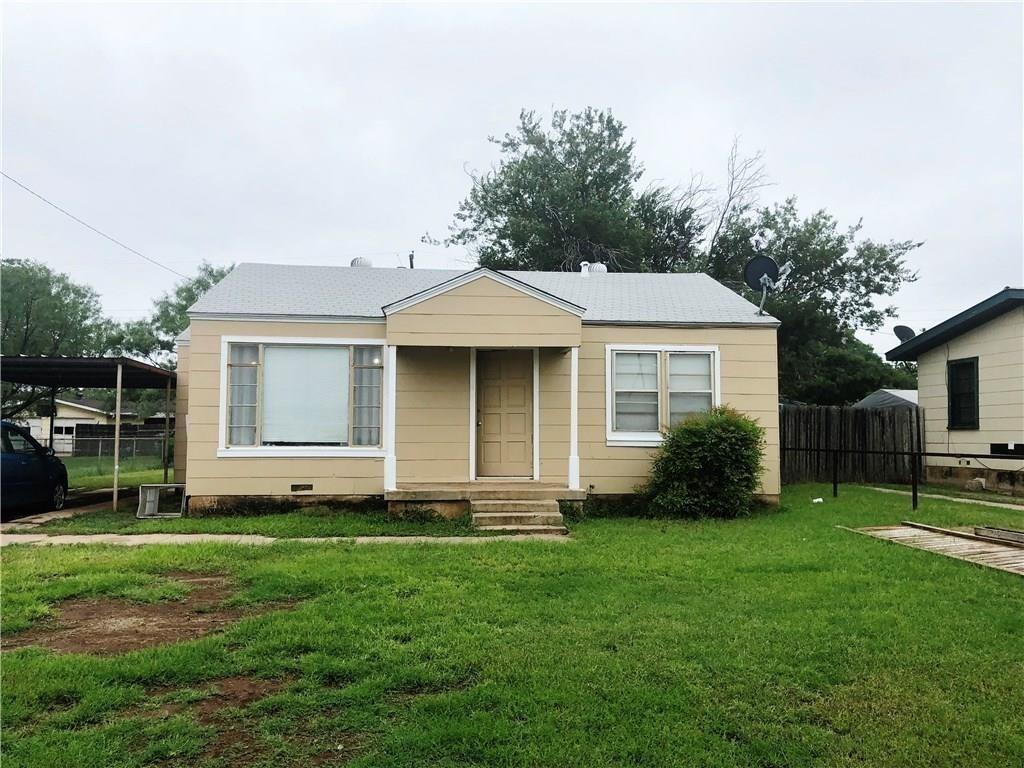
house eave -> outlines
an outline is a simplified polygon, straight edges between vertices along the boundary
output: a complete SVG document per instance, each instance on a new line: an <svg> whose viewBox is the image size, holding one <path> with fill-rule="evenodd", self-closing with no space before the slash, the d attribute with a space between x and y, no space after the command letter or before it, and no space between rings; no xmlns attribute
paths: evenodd
<svg viewBox="0 0 1024 768"><path fill-rule="evenodd" d="M994 319L1016 308L1024 305L1024 288L1017 289L1009 287L914 337L886 353L886 359L890 361L915 361L922 354Z"/></svg>

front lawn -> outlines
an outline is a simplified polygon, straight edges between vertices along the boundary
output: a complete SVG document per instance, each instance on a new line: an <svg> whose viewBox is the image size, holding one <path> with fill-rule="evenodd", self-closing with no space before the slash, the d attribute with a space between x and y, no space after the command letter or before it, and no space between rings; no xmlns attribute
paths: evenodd
<svg viewBox="0 0 1024 768"><path fill-rule="evenodd" d="M569 544L497 542L473 547L275 544L270 546L16 547L3 550L3 629L41 628L62 599L114 597L160 606L185 595L181 571L227 575L237 590L226 607L241 616L223 632L116 655L60 655L30 647L3 652L3 766L381 766L1004 766L1024 764L1024 582L1020 577L857 535L834 527L892 524L907 518L942 525L1023 525L1024 513L925 499L912 517L908 498L843 485L836 501L824 485L787 488L782 509L745 520L692 522L606 519L575 523Z"/></svg>
<svg viewBox="0 0 1024 768"><path fill-rule="evenodd" d="M69 489L93 490L113 487L113 457L70 456L60 458L67 469ZM124 487L163 482L163 472L160 456L139 456L122 458L119 474L119 486ZM169 471L169 481L173 483L173 471Z"/></svg>
<svg viewBox="0 0 1024 768"><path fill-rule="evenodd" d="M254 534L283 538L349 536L416 535L450 536L476 534L468 519L416 521L391 519L383 510L375 512L334 510L324 507L311 507L292 512L273 514L171 518L139 520L135 517L137 502L133 500L118 512L109 509L89 512L70 518L54 520L31 529L32 533L61 534L106 534L183 533Z"/></svg>

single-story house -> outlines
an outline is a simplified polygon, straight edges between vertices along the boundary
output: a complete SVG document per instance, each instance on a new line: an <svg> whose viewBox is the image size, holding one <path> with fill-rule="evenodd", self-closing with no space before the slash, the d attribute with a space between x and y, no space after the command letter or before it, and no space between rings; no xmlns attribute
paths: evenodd
<svg viewBox="0 0 1024 768"><path fill-rule="evenodd" d="M1007 455L1007 459L984 459L925 457L926 477L932 481L957 480L985 477L990 485L1019 487L1024 481L1019 472L1024 468L1024 288L1007 288L907 341L886 353L890 361L917 360L919 402L925 417L925 450L931 452Z"/></svg>
<svg viewBox="0 0 1024 768"><path fill-rule="evenodd" d="M87 440L96 440L100 434L106 435L106 431L84 429L82 427L111 426L110 437L115 420L114 410L101 400L81 396L72 391L54 399L56 412L53 421L53 447L58 455L70 455L74 450L76 437ZM126 424L149 425L162 431L164 420L162 411L145 419L139 418L136 405L131 402L123 402L121 410L122 422ZM50 437L50 416L41 416L18 419L42 445L48 445ZM171 414L172 426L175 417Z"/></svg>
<svg viewBox="0 0 1024 768"><path fill-rule="evenodd" d="M918 404L918 390L890 389L882 388L871 393L855 403L851 407L860 409L875 408L916 408Z"/></svg>
<svg viewBox="0 0 1024 768"><path fill-rule="evenodd" d="M761 494L772 500L779 495L777 321L707 275L494 271L240 264L189 309L190 328L178 341L176 479L185 482L190 508L198 510L253 497L385 497L391 505L425 502L441 507L485 499L493 501L578 500L589 494L629 494L644 480L664 429L689 414L725 403L756 418L768 432Z"/></svg>

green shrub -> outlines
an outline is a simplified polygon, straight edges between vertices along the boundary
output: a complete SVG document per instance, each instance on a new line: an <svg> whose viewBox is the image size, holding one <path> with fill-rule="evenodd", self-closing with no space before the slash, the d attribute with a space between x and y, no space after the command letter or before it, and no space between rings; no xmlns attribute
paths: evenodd
<svg viewBox="0 0 1024 768"><path fill-rule="evenodd" d="M762 466L764 431L756 422L728 407L718 407L709 412L692 417L668 432L653 463L649 480L641 491L647 501L648 513L656 516L733 518L749 514L753 506Z"/></svg>

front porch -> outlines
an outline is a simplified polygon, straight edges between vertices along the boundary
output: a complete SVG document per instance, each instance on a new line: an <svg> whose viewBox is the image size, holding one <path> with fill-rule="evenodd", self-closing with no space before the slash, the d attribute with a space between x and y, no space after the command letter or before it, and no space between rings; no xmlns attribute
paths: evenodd
<svg viewBox="0 0 1024 768"><path fill-rule="evenodd" d="M384 493L390 515L402 517L428 509L438 516L449 518L470 514L475 527L486 531L545 533L567 533L561 510L562 501L579 505L586 497L586 491L569 488L564 484L529 481L493 481L482 480L469 482L406 483Z"/></svg>

